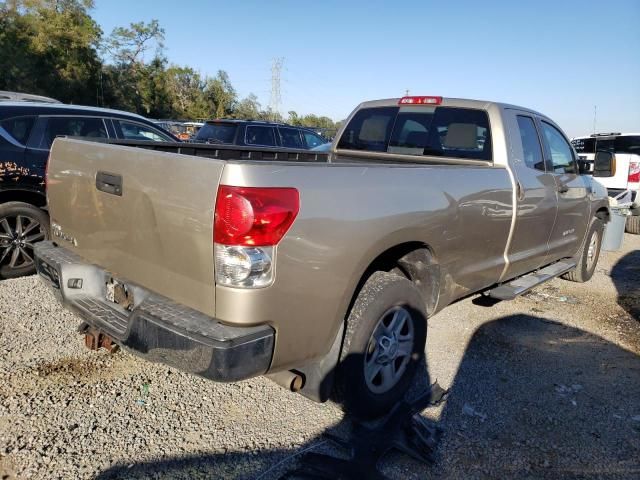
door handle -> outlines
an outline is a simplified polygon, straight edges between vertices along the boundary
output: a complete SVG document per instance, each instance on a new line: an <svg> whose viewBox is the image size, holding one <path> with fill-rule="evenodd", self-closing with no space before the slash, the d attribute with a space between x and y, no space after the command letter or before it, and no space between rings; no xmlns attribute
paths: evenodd
<svg viewBox="0 0 640 480"><path fill-rule="evenodd" d="M121 175L114 174L98 171L96 177L96 187L97 189L106 193L118 196L122 196L123 187L123 180Z"/></svg>
<svg viewBox="0 0 640 480"><path fill-rule="evenodd" d="M557 190L558 190L559 193L567 193L569 191L569 187L566 185L560 185Z"/></svg>

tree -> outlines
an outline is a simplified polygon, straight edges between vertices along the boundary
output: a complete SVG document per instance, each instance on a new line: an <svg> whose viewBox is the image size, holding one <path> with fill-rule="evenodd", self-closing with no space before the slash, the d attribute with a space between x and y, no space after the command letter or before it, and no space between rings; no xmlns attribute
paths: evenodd
<svg viewBox="0 0 640 480"><path fill-rule="evenodd" d="M144 63L144 54L152 45L155 41L157 51L161 51L164 46L164 29L159 26L159 21L154 19L147 23L143 22L131 23L129 27L115 27L104 45L104 50L110 54L113 59L118 64L134 67Z"/></svg>
<svg viewBox="0 0 640 480"><path fill-rule="evenodd" d="M0 0L0 89L39 94L56 98L66 103L106 106L125 110L156 118L195 118L229 117L283 121L281 115L268 109L264 110L253 93L240 101L227 73L220 69L214 77L204 76L189 66L170 65L163 53L164 31L157 20L132 23L126 27L116 27L105 40L101 29L88 13L93 7L93 0ZM300 116L292 110L289 114L289 123L317 128L330 128L335 126L330 118L311 115Z"/></svg>
<svg viewBox="0 0 640 480"><path fill-rule="evenodd" d="M166 71L167 85L171 96L172 106L177 118L206 118L213 116L214 104L204 95L205 83L200 74L190 67L181 67L173 65Z"/></svg>
<svg viewBox="0 0 640 480"><path fill-rule="evenodd" d="M257 96L252 93L245 98L240 101L236 104L233 116L239 119L264 119L265 115L265 112L261 111L261 106L258 101Z"/></svg>
<svg viewBox="0 0 640 480"><path fill-rule="evenodd" d="M158 20L152 20L148 23L142 22L132 23L127 27L118 27L114 29L109 37L104 43L102 50L110 55L116 64L105 67L104 72L109 90L105 98L107 105L135 112L149 117L162 117L171 116L173 112L171 107L165 73L167 61L162 52L164 37L164 31L159 25ZM155 44L155 55L147 65L145 62L145 53Z"/></svg>
<svg viewBox="0 0 640 480"><path fill-rule="evenodd" d="M14 0L0 3L0 89L16 90L53 96L64 102L94 104L97 99L99 74L101 66L97 51L102 32L98 25L88 14L88 10L93 7L93 0Z"/></svg>
<svg viewBox="0 0 640 480"><path fill-rule="evenodd" d="M316 129L322 132L326 136L330 138L335 134L341 123L337 123L325 116L319 116L312 114L308 114L300 117L295 111L289 111L288 116L287 123L298 126L302 126Z"/></svg>
<svg viewBox="0 0 640 480"><path fill-rule="evenodd" d="M232 115L237 99L237 95L230 81L228 74L223 70L219 70L215 78L206 78L205 95L215 105L214 114L215 118L221 118Z"/></svg>
<svg viewBox="0 0 640 480"><path fill-rule="evenodd" d="M140 97L143 115L153 118L169 118L173 116L174 112L172 107L171 96L167 81L166 68L167 61L165 57L156 56L148 65L144 65L139 73L138 90Z"/></svg>

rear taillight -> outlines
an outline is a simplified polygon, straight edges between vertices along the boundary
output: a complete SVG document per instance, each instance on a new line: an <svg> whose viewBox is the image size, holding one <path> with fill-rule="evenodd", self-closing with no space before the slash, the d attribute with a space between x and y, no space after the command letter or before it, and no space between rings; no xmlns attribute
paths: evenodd
<svg viewBox="0 0 640 480"><path fill-rule="evenodd" d="M244 288L258 288L270 285L274 278L274 262L275 248L291 226L299 211L300 204L298 191L294 188L254 187L240 187L221 185L218 190L216 202L214 225L214 244L216 283L223 285Z"/></svg>
<svg viewBox="0 0 640 480"><path fill-rule="evenodd" d="M628 183L640 183L640 162L639 162L634 161L630 162L628 178Z"/></svg>

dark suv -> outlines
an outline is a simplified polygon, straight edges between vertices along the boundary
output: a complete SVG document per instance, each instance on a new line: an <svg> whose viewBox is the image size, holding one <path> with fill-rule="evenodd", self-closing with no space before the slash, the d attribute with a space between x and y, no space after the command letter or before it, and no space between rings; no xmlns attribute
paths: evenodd
<svg viewBox="0 0 640 480"><path fill-rule="evenodd" d="M325 138L310 129L279 123L249 120L241 120L222 119L208 121L202 126L195 137L194 142L245 146L289 148L300 149L310 149L328 142Z"/></svg>
<svg viewBox="0 0 640 480"><path fill-rule="evenodd" d="M58 136L77 136L97 138L112 138L133 140L178 141L175 137L139 115L113 110L89 107L26 102L0 102L0 279L16 277L34 272L33 253L33 243L49 238L49 220L46 208L45 183L44 176L49 150L54 139Z"/></svg>

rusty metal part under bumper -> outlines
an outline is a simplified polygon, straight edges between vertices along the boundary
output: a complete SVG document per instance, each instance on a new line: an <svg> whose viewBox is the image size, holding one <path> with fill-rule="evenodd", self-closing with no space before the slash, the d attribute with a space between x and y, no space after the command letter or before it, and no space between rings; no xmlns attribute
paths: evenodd
<svg viewBox="0 0 640 480"><path fill-rule="evenodd" d="M57 246L52 242L41 242L35 246L36 267L40 276L50 287L60 302L78 315L89 325L110 336L119 344L148 360L167 364L188 372L217 381L235 381L263 374L268 370L272 359L274 343L274 331L270 326L236 327L225 325L206 315L135 285L124 282L133 295L133 307L129 310L107 300L106 285L112 277L110 273L94 265L87 264L81 257L66 249Z"/></svg>

